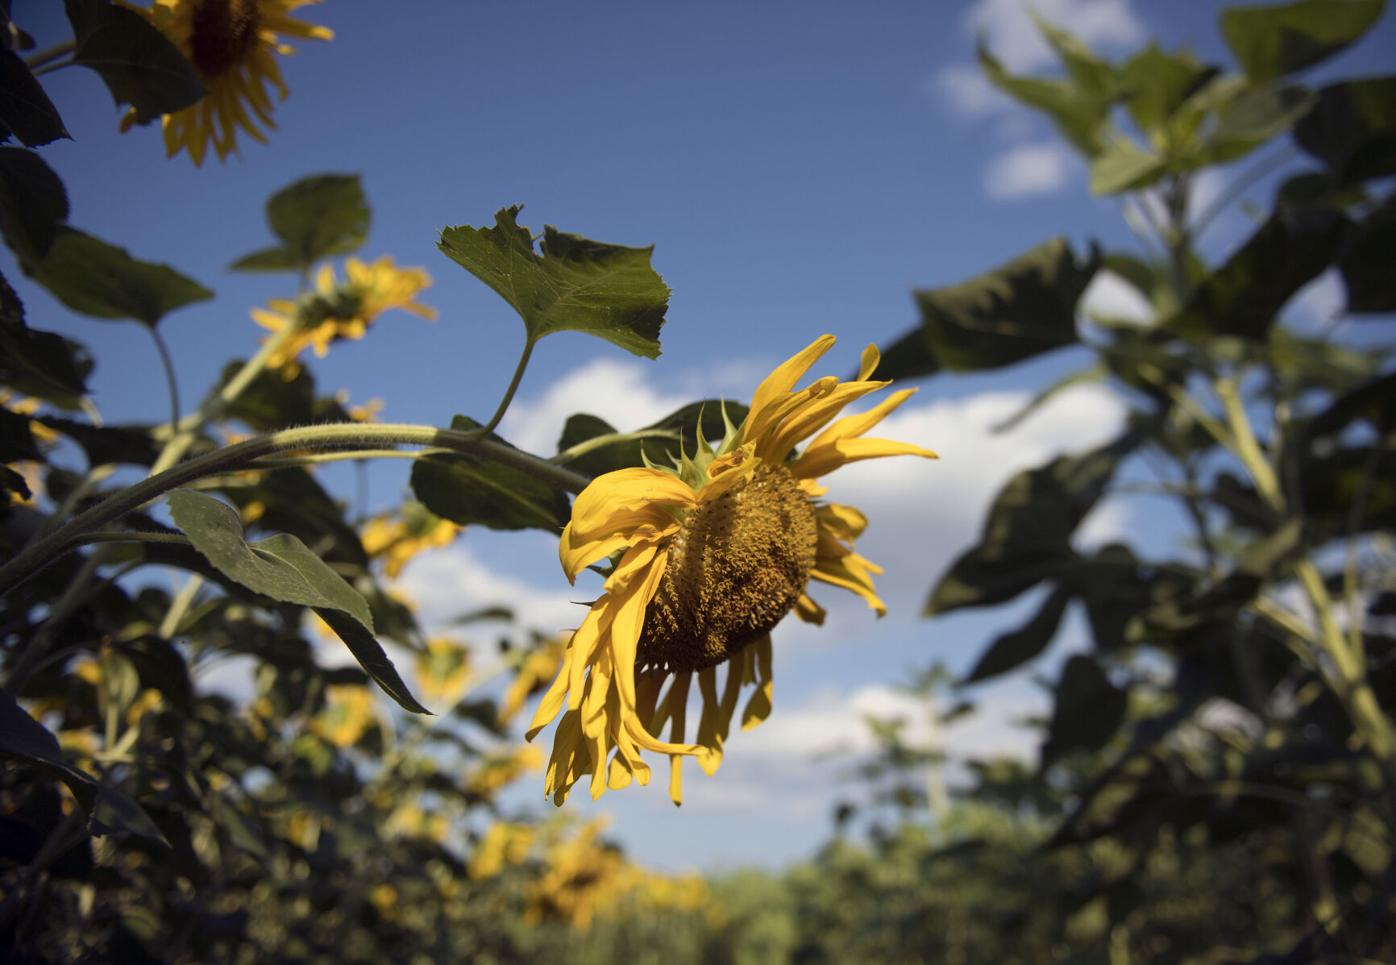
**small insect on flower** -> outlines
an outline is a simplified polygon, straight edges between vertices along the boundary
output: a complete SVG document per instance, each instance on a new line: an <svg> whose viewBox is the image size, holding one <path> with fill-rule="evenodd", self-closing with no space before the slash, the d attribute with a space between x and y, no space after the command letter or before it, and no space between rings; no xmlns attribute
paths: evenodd
<svg viewBox="0 0 1396 965"><path fill-rule="evenodd" d="M829 375L798 391L794 386L835 341L826 334L778 367L759 385L746 418L713 450L700 436L699 451L670 470L652 466L622 469L596 477L578 496L560 542L560 560L569 580L596 562L618 556L597 599L566 647L561 667L526 733L530 740L561 712L545 786L559 806L578 779L590 773L592 797L651 778L642 750L670 757L670 798L681 803L683 758L693 756L708 775L717 770L743 684L755 685L740 718L744 729L756 726L771 713L773 659L770 632L789 611L810 623L823 623L824 611L806 592L812 579L859 594L880 617L885 611L871 580L881 569L852 550L867 521L855 507L819 501L826 491L815 479L850 462L899 454L935 458L934 452L909 443L862 437L915 392L902 389L867 412L831 421L850 403L891 383L869 380L880 359L875 346L865 350L858 379L844 383ZM687 743L687 705L695 677L702 707L694 743ZM724 662L729 668L720 694L716 672ZM814 434L813 440L797 455L794 447ZM669 740L658 738L667 723Z"/></svg>

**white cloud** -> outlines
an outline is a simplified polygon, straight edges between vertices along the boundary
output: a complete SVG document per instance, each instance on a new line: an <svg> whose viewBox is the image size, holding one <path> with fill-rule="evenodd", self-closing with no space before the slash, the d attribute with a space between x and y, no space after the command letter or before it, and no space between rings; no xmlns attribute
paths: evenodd
<svg viewBox="0 0 1396 965"><path fill-rule="evenodd" d="M1035 196L1056 193L1066 186L1077 163L1075 156L1062 144L1055 142L1021 144L1010 148L992 161L985 173L983 183L986 194L994 200L1014 200Z"/></svg>
<svg viewBox="0 0 1396 965"><path fill-rule="evenodd" d="M557 589L542 589L528 581L500 573L477 556L470 543L471 532L467 532L457 543L448 548L422 553L410 562L398 586L416 606L420 622L427 628L439 627L463 612L495 605L511 607L528 628L550 633L577 626L586 612L585 606L595 594L589 589L571 589L561 577L554 559L539 558L540 570L559 577L549 585Z"/></svg>
<svg viewBox="0 0 1396 965"><path fill-rule="evenodd" d="M1080 305L1080 311L1084 316L1143 323L1153 320L1154 313L1148 301L1135 287L1113 272L1107 270L1097 272L1083 294Z"/></svg>
<svg viewBox="0 0 1396 965"><path fill-rule="evenodd" d="M1014 108L1014 102L991 83L977 65L966 63L959 63L942 67L935 76L934 91L944 96L949 107L955 112L972 117L1008 112Z"/></svg>

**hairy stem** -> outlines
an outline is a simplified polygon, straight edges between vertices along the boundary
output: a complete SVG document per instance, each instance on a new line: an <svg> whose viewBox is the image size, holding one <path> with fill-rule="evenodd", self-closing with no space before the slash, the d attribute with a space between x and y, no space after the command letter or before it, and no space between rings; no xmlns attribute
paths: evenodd
<svg viewBox="0 0 1396 965"><path fill-rule="evenodd" d="M591 480L524 452L468 433L422 425L339 423L289 429L261 436L183 462L114 494L74 518L58 530L32 544L0 569L1 594L84 542L87 535L176 487L207 475L247 466L254 460L278 452L386 445L436 446L486 458L522 470L570 491L580 492Z"/></svg>

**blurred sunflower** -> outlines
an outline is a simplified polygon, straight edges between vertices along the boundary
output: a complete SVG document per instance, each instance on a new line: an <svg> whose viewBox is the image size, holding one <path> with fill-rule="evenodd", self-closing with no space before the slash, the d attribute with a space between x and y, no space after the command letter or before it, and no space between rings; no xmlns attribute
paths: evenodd
<svg viewBox="0 0 1396 965"><path fill-rule="evenodd" d="M385 256L372 263L365 263L351 257L345 261L346 280L338 283L331 265L322 266L317 276L314 292L297 301L278 299L269 300L267 309L252 309L251 316L256 323L275 333L292 326L296 331L268 360L269 367L280 370L288 380L299 373L298 355L308 347L313 347L317 357L325 357L331 342L341 339L361 339L374 320L385 311L399 309L429 320L435 320L436 309L415 301L416 295L431 285L431 278L423 268L397 268L391 256Z"/></svg>
<svg viewBox="0 0 1396 965"><path fill-rule="evenodd" d="M289 95L275 55L290 55L295 51L282 37L306 40L331 40L334 33L327 28L303 22L290 15L295 9L320 0L156 0L150 8L137 8L180 49L197 71L205 89L205 96L189 107L161 118L168 157L186 149L196 166L201 165L209 143L221 160L237 150L236 133L239 128L261 143L268 141L264 129L275 129L268 86L274 87L282 101ZM137 122L134 108L121 121L121 131L128 131Z"/></svg>
<svg viewBox="0 0 1396 965"><path fill-rule="evenodd" d="M501 725L506 724L516 716L528 698L546 689L549 682L562 664L567 640L563 637L546 639L524 656L517 666L512 682L502 698L498 713L498 719Z"/></svg>
<svg viewBox="0 0 1396 965"><path fill-rule="evenodd" d="M425 550L449 545L463 528L459 525L436 516L420 503L408 502L402 506L396 519L386 514L373 517L365 523L361 537L365 552L372 558L384 558L385 572L390 579L396 579L406 564L414 557Z"/></svg>
<svg viewBox="0 0 1396 965"><path fill-rule="evenodd" d="M590 564L618 556L595 603L567 645L562 665L526 733L530 740L563 710L546 776L546 790L560 806L575 782L589 773L592 797L651 777L642 749L670 756L670 798L680 804L683 756L694 756L709 775L717 769L743 684L756 684L741 716L744 730L760 723L772 710L772 629L791 610L807 622L822 623L825 611L806 593L810 579L851 590L881 615L886 611L871 582L880 569L851 548L867 521L854 507L815 501L826 492L815 479L850 462L898 454L936 458L933 452L909 443L861 437L914 393L900 390L869 411L830 422L846 405L890 383L868 379L880 361L875 346L864 351L858 379L845 383L829 375L798 391L794 386L835 341L826 334L779 366L759 385L743 425L731 428L716 452L700 437L696 456L683 455L672 471L651 466L618 470L599 476L578 495L560 543L560 560L569 581ZM696 677L702 706L695 743L686 743L686 707ZM716 668L728 663L726 682L719 696ZM819 432L802 453L792 459L794 446ZM669 742L655 736L669 723Z"/></svg>
<svg viewBox="0 0 1396 965"><path fill-rule="evenodd" d="M430 704L451 705L460 699L466 691L472 673L469 650L456 641L445 637L433 637L428 640L424 649L417 654L416 667L419 690L422 699Z"/></svg>

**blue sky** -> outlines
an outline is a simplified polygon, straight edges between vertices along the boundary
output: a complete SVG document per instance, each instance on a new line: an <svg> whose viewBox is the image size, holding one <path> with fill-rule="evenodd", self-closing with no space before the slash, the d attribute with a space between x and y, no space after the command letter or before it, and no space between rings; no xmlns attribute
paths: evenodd
<svg viewBox="0 0 1396 965"><path fill-rule="evenodd" d="M269 148L245 140L241 157L195 169L183 155L167 161L156 129L116 132L117 113L94 75L66 69L44 79L75 140L42 149L69 186L73 223L151 260L168 262L217 290L217 300L180 311L162 325L179 362L182 396L192 405L229 357L247 357L259 336L247 309L290 293L286 278L227 274L229 261L268 242L261 205L268 193L301 176L328 171L361 172L375 212L364 255L427 267L436 283L422 298L442 312L437 323L386 315L364 343L342 343L312 367L322 388L387 400L383 419L444 425L455 412L487 417L510 375L523 331L505 303L434 249L443 225L490 223L496 208L523 202L523 224L548 224L610 242L655 246L654 263L674 291L659 361L649 362L567 332L541 343L504 430L512 440L547 454L566 413L593 411L628 429L700 396L746 397L763 372L825 330L841 337L827 370L846 374L863 344L897 335L914 321L910 289L961 281L1055 234L1130 246L1116 203L1088 197L1084 170L1044 123L986 90L972 63L977 30L1013 70L1043 70L1048 62L1019 3L1003 0L968 3L461 3L371 4L332 1L300 12L337 33L282 62L290 89ZM941 451L942 462L852 467L833 479L831 498L863 504L872 520L865 553L889 567L883 586L893 612L879 624L855 600L834 608L823 631L783 625L776 635L777 712L761 730L736 736L716 778L689 778L685 808L675 813L661 786L606 795L597 807L574 796L577 812L614 811L613 833L641 859L665 868L777 864L808 853L827 835L836 768L810 756L833 742L860 746L859 714L905 708L892 686L906 670L938 659L963 670L990 636L1028 608L919 622L915 611L938 570L970 541L993 490L1011 472L1108 436L1121 410L1107 393L1078 392L1006 437L987 430L1025 396L1083 358L1067 352L1001 373L932 379L889 430ZM432 617L508 596L545 630L566 625L571 598L549 537L471 531L454 547L413 564L404 583ZM74 317L21 278L6 252L0 263L25 300L31 324L74 334L96 349L95 400L109 421L156 420L167 410L154 350L139 327ZM1124 54L1151 37L1226 62L1215 27L1220 3L1041 0L1036 7L1108 53ZM1036 749L1004 722L1042 707L1037 688L1020 678L987 691L988 716L948 739L955 753ZM1166 551L1172 524L1139 502L1110 502L1090 523L1090 539L1144 532ZM1352 74L1387 70L1396 32L1390 19L1324 72ZM43 47L65 36L59 4L17 5L16 14ZM372 470L371 502L385 506L405 490L405 467L395 461ZM1243 215L1220 220L1210 243L1219 251L1245 233ZM1319 284L1296 311L1332 311L1332 284ZM1098 306L1128 309L1118 284L1094 291ZM509 797L512 806L538 807L541 789L530 782ZM1080 621L1072 621L1053 653L1080 643ZM324 475L350 494L347 475ZM1203 186L1215 194L1226 172Z"/></svg>

